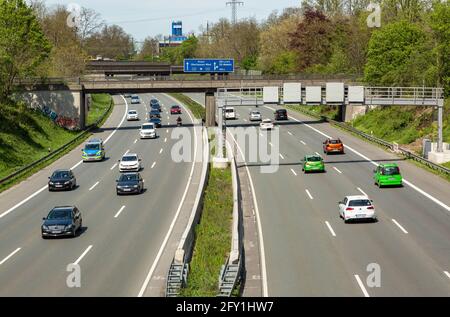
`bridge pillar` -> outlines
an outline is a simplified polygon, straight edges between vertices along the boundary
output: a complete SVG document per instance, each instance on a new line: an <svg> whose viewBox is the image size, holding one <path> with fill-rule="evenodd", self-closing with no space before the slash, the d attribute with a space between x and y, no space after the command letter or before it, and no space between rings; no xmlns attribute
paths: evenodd
<svg viewBox="0 0 450 317"><path fill-rule="evenodd" d="M205 95L206 100L205 101L206 118L205 121L206 127L215 127L216 125L216 104L215 93L213 92L207 92Z"/></svg>
<svg viewBox="0 0 450 317"><path fill-rule="evenodd" d="M83 130L86 126L86 119L88 111L87 106L87 96L83 89L80 92L80 99L79 112L79 128Z"/></svg>
<svg viewBox="0 0 450 317"><path fill-rule="evenodd" d="M345 122L349 122L356 118L357 116L365 114L367 110L367 106L353 105L341 105L340 107L339 105L339 110L338 117L340 121Z"/></svg>

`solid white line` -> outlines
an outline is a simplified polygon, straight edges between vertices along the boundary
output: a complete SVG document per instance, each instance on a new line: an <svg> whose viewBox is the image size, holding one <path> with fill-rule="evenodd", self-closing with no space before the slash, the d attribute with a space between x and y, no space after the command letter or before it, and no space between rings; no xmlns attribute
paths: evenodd
<svg viewBox="0 0 450 317"><path fill-rule="evenodd" d="M114 218L118 218L119 216L125 208L127 206L122 206L120 210L118 211L114 217Z"/></svg>
<svg viewBox="0 0 450 317"><path fill-rule="evenodd" d="M250 181L250 184L253 195L253 202L255 210L256 217L257 223L258 236L260 249L261 265L261 270L263 289L263 297L269 297L267 278L266 256L265 255L264 239L262 231L261 219L259 209L258 202L252 176L249 169L246 164L245 168ZM237 147L240 153L243 160L245 161L245 156L240 146L237 142L233 135L228 131L229 134L233 140Z"/></svg>
<svg viewBox="0 0 450 317"><path fill-rule="evenodd" d="M290 131L286 132L291 136L293 136L293 135Z"/></svg>
<svg viewBox="0 0 450 317"><path fill-rule="evenodd" d="M167 138L165 138L164 141L165 144L167 142Z"/></svg>
<svg viewBox="0 0 450 317"><path fill-rule="evenodd" d="M408 230L407 232L404 227L399 224L395 219L392 219L392 220L396 226L400 228L403 233L408 234Z"/></svg>
<svg viewBox="0 0 450 317"><path fill-rule="evenodd" d="M335 169L339 174L343 174L342 173L338 168L334 167L332 168Z"/></svg>
<svg viewBox="0 0 450 317"><path fill-rule="evenodd" d="M21 206L48 188L48 185L46 185L40 189L33 194L28 197L17 204L6 211L4 213L0 214L0 219L7 215L11 212L17 208Z"/></svg>
<svg viewBox="0 0 450 317"><path fill-rule="evenodd" d="M303 145L307 145L306 144L304 141L300 140L300 141Z"/></svg>
<svg viewBox="0 0 450 317"><path fill-rule="evenodd" d="M91 191L99 184L99 181L98 181L88 190Z"/></svg>
<svg viewBox="0 0 450 317"><path fill-rule="evenodd" d="M157 162L154 162L151 167L152 170L155 166L157 164L155 163Z"/></svg>
<svg viewBox="0 0 450 317"><path fill-rule="evenodd" d="M313 200L314 199L309 190L307 189L305 190L310 199Z"/></svg>
<svg viewBox="0 0 450 317"><path fill-rule="evenodd" d="M272 148L273 146L273 145L270 141L269 144Z"/></svg>
<svg viewBox="0 0 450 317"><path fill-rule="evenodd" d="M163 148L161 148L159 154L162 154L163 150Z"/></svg>
<svg viewBox="0 0 450 317"><path fill-rule="evenodd" d="M450 280L450 273L448 271L444 271L444 273Z"/></svg>
<svg viewBox="0 0 450 317"><path fill-rule="evenodd" d="M336 237L336 235L333 229L328 221L325 221L326 224L333 237Z"/></svg>
<svg viewBox="0 0 450 317"><path fill-rule="evenodd" d="M153 275L153 274L171 235L180 213L188 192L193 176L194 170L197 154L197 139L198 138L194 137L194 158L191 169L190 174L184 193L182 197L176 213L173 219L166 236L165 237L156 257L146 277L138 294L138 297L142 297L144 294ZM181 106L185 108L187 114L188 114L192 123L194 123L194 120L189 112L186 107L181 104ZM167 95L167 97L175 101L175 99Z"/></svg>
<svg viewBox="0 0 450 317"><path fill-rule="evenodd" d="M361 192L363 195L368 197L368 196L362 189L358 187L357 190Z"/></svg>
<svg viewBox="0 0 450 317"><path fill-rule="evenodd" d="M111 168L110 170L112 170L116 168L118 164L119 163L115 163Z"/></svg>
<svg viewBox="0 0 450 317"><path fill-rule="evenodd" d="M125 112L121 121L118 126L107 138L104 142L104 144L108 143L108 142L112 137L118 130L122 125L124 122L126 118L126 116L128 112L128 108L129 108L127 100L121 95L125 103L126 107Z"/></svg>
<svg viewBox="0 0 450 317"><path fill-rule="evenodd" d="M279 154L280 158L284 160L285 159L283 155L281 154Z"/></svg>
<svg viewBox="0 0 450 317"><path fill-rule="evenodd" d="M80 262L84 257L92 248L94 246L90 245L82 254L73 264L78 265Z"/></svg>
<svg viewBox="0 0 450 317"><path fill-rule="evenodd" d="M367 291L359 276L355 274L354 276L357 281L357 282L361 289L365 297L370 297L370 296Z"/></svg>
<svg viewBox="0 0 450 317"><path fill-rule="evenodd" d="M450 206L447 205L441 201L429 194L412 183L405 179L403 179L403 182L421 194L434 202L445 209L446 210L450 212ZM364 159L375 166L379 167L379 164L375 162L366 156L357 151L351 147L347 145L346 148ZM331 137L311 126L310 125L303 122L302 121L292 117L289 118L297 122L301 123L307 127L326 137L327 138L331 138Z"/></svg>
<svg viewBox="0 0 450 317"><path fill-rule="evenodd" d="M297 174L292 168L291 171L296 177L297 175Z"/></svg>
<svg viewBox="0 0 450 317"><path fill-rule="evenodd" d="M2 265L12 257L18 252L22 249L20 248L18 248L14 251L1 261L0 260L0 265Z"/></svg>

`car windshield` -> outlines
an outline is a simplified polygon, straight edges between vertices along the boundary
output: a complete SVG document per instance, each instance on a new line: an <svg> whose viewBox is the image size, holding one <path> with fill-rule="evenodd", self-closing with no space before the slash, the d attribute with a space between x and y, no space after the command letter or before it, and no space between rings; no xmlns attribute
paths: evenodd
<svg viewBox="0 0 450 317"><path fill-rule="evenodd" d="M122 161L127 162L133 161L137 161L137 157L135 156L124 156L122 159Z"/></svg>
<svg viewBox="0 0 450 317"><path fill-rule="evenodd" d="M135 111L130 111L127 113L132 114L137 114L137 112Z"/></svg>
<svg viewBox="0 0 450 317"><path fill-rule="evenodd" d="M55 209L51 211L48 216L48 219L52 220L63 219L70 219L71 217L71 210L69 209Z"/></svg>
<svg viewBox="0 0 450 317"><path fill-rule="evenodd" d="M271 120L270 119L267 119L263 120L263 123L271 123Z"/></svg>
<svg viewBox="0 0 450 317"><path fill-rule="evenodd" d="M142 128L143 130L147 130L154 129L154 125L152 124L148 124L150 125L143 125Z"/></svg>
<svg viewBox="0 0 450 317"><path fill-rule="evenodd" d="M383 168L382 173L384 175L390 176L393 175L399 175L400 173L399 168L395 166L391 167L387 167Z"/></svg>
<svg viewBox="0 0 450 317"><path fill-rule="evenodd" d="M98 144L86 144L85 149L88 150L98 150L100 149L100 145Z"/></svg>
<svg viewBox="0 0 450 317"><path fill-rule="evenodd" d="M322 161L322 158L320 157L310 157L306 159L306 161L311 162L318 162Z"/></svg>
<svg viewBox="0 0 450 317"><path fill-rule="evenodd" d="M226 109L226 112L229 113L233 113L234 111L234 109Z"/></svg>
<svg viewBox="0 0 450 317"><path fill-rule="evenodd" d="M330 142L328 143L333 144L341 144L341 141L339 140L330 140Z"/></svg>
<svg viewBox="0 0 450 317"><path fill-rule="evenodd" d="M152 120L150 121L155 122L160 122L160 119L155 117L154 117L150 119Z"/></svg>
<svg viewBox="0 0 450 317"><path fill-rule="evenodd" d="M138 180L138 178L137 174L124 174L123 176L122 174L119 180L121 182L127 182L134 181Z"/></svg>
<svg viewBox="0 0 450 317"><path fill-rule="evenodd" d="M281 114L285 114L286 112L286 110L277 110L277 113Z"/></svg>
<svg viewBox="0 0 450 317"><path fill-rule="evenodd" d="M172 109L179 109L181 107L177 106L172 106Z"/></svg>
<svg viewBox="0 0 450 317"><path fill-rule="evenodd" d="M256 111L254 111L253 110L252 115L260 115L260 112Z"/></svg>
<svg viewBox="0 0 450 317"><path fill-rule="evenodd" d="M152 109L151 114L159 114L159 111L157 110L153 110Z"/></svg>
<svg viewBox="0 0 450 317"><path fill-rule="evenodd" d="M364 207L371 206L372 204L370 200L366 199L362 199L358 200L352 200L349 202L349 206L352 207Z"/></svg>
<svg viewBox="0 0 450 317"><path fill-rule="evenodd" d="M64 179L69 178L69 172L65 171L58 171L53 173L52 178L59 179Z"/></svg>

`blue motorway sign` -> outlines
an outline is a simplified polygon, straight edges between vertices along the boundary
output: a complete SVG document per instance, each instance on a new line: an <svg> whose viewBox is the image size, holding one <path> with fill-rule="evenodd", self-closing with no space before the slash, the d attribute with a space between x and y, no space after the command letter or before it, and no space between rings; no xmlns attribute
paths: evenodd
<svg viewBox="0 0 450 317"><path fill-rule="evenodd" d="M184 59L184 72L187 73L230 73L234 72L234 59Z"/></svg>

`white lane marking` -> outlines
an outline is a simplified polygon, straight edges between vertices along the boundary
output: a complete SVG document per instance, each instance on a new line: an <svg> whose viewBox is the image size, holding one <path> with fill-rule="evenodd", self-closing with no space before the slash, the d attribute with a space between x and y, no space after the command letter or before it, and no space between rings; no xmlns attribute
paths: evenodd
<svg viewBox="0 0 450 317"><path fill-rule="evenodd" d="M370 296L367 291L364 285L359 276L355 274L354 276L365 297L370 297Z"/></svg>
<svg viewBox="0 0 450 317"><path fill-rule="evenodd" d="M98 181L88 190L91 191L99 184L99 181Z"/></svg>
<svg viewBox="0 0 450 317"><path fill-rule="evenodd" d="M262 137L264 137L263 133L260 132L259 135Z"/></svg>
<svg viewBox="0 0 450 317"><path fill-rule="evenodd" d="M313 200L314 199L309 190L307 189L305 190L310 199Z"/></svg>
<svg viewBox="0 0 450 317"><path fill-rule="evenodd" d="M169 129L168 130L167 128L166 133L169 133Z"/></svg>
<svg viewBox="0 0 450 317"><path fill-rule="evenodd" d="M269 106L264 106L267 108L271 110L275 111L276 109Z"/></svg>
<svg viewBox="0 0 450 317"><path fill-rule="evenodd" d="M444 273L450 280L450 273L448 271L444 271Z"/></svg>
<svg viewBox="0 0 450 317"><path fill-rule="evenodd" d="M272 148L273 146L273 145L270 141L269 144Z"/></svg>
<svg viewBox="0 0 450 317"><path fill-rule="evenodd" d="M152 170L155 166L157 164L155 163L157 162L154 162L151 167Z"/></svg>
<svg viewBox="0 0 450 317"><path fill-rule="evenodd" d="M167 142L167 138L165 138L164 141L165 144Z"/></svg>
<svg viewBox="0 0 450 317"><path fill-rule="evenodd" d="M115 163L111 168L110 170L112 170L116 168L118 164L119 163Z"/></svg>
<svg viewBox="0 0 450 317"><path fill-rule="evenodd" d="M250 181L251 190L253 194L253 205L254 205L257 222L257 226L259 243L260 248L261 268L262 279L263 289L263 297L268 297L269 295L268 291L267 274L266 260L264 243L264 239L262 231L261 219L260 215L258 202L252 176L249 169L246 164L245 168ZM237 142L233 135L228 130L228 132L236 145L244 162L245 162L245 156L240 146Z"/></svg>
<svg viewBox="0 0 450 317"><path fill-rule="evenodd" d="M403 233L408 234L408 230L407 232L404 227L398 223L395 219L392 219L392 220L396 226L400 228L400 229Z"/></svg>
<svg viewBox="0 0 450 317"><path fill-rule="evenodd" d="M291 172L296 176L297 176L297 172L296 174L295 170L291 169Z"/></svg>
<svg viewBox="0 0 450 317"><path fill-rule="evenodd" d="M334 167L332 168L335 169L339 174L343 174L342 171L341 172L338 168Z"/></svg>
<svg viewBox="0 0 450 317"><path fill-rule="evenodd" d="M38 195L42 192L48 188L48 184L37 191L36 192L20 202L6 211L4 213L0 214L0 219L7 215L17 208L21 206Z"/></svg>
<svg viewBox="0 0 450 317"><path fill-rule="evenodd" d="M317 152L314 153L318 156L322 156Z"/></svg>
<svg viewBox="0 0 450 317"><path fill-rule="evenodd" d="M161 148L159 154L162 154L163 150L163 148Z"/></svg>
<svg viewBox="0 0 450 317"><path fill-rule="evenodd" d="M446 210L450 212L450 206L447 205L438 199L433 196L429 194L412 183L405 179L403 179L403 182L421 194L434 202L445 209ZM351 147L347 145L346 148L364 159L375 166L379 167L379 164L375 162L366 156L357 151ZM289 118L297 122L301 123L307 127L326 137L327 138L331 138L331 137L311 126L310 125L303 122L302 121L292 117Z"/></svg>
<svg viewBox="0 0 450 317"><path fill-rule="evenodd" d="M91 245L88 246L88 247L81 255L73 264L78 265L87 253L91 250L93 246Z"/></svg>
<svg viewBox="0 0 450 317"><path fill-rule="evenodd" d="M129 148L124 154L123 156L125 156L130 152Z"/></svg>
<svg viewBox="0 0 450 317"><path fill-rule="evenodd" d="M170 120L170 118L171 117L167 116L167 120Z"/></svg>
<svg viewBox="0 0 450 317"><path fill-rule="evenodd" d="M325 221L326 224L333 237L336 237L336 234L332 227L328 221Z"/></svg>
<svg viewBox="0 0 450 317"><path fill-rule="evenodd" d="M126 118L126 116L128 112L128 108L129 108L127 100L121 94L121 96L125 102L126 107L125 112L121 121L118 126L107 138L104 142L104 144L108 143L108 142L112 137L118 130L123 124Z"/></svg>
<svg viewBox="0 0 450 317"><path fill-rule="evenodd" d="M71 169L72 170L76 169L77 167L83 163L83 160L80 160L79 162L74 165Z"/></svg>
<svg viewBox="0 0 450 317"><path fill-rule="evenodd" d="M286 132L291 136L293 136L293 135L290 131Z"/></svg>
<svg viewBox="0 0 450 317"><path fill-rule="evenodd" d="M135 138L134 144L136 144L138 140L136 139Z"/></svg>
<svg viewBox="0 0 450 317"><path fill-rule="evenodd" d="M158 263L161 257L177 221L188 192L190 186L192 181L194 170L197 154L197 139L198 138L194 137L194 157L190 173L185 190L175 215L172 222L154 261L147 275L137 296L138 297L142 297L144 294L152 277ZM186 112L189 116L192 123L194 123L194 120L189 111L181 104L182 107L184 107ZM167 95L165 95L169 98L175 101L175 99Z"/></svg>
<svg viewBox="0 0 450 317"><path fill-rule="evenodd" d="M280 157L283 161L285 159L283 155L281 154L279 154Z"/></svg>
<svg viewBox="0 0 450 317"><path fill-rule="evenodd" d="M22 249L21 248L17 248L16 250L11 253L1 261L0 260L0 265L2 265L12 257L18 252Z"/></svg>
<svg viewBox="0 0 450 317"><path fill-rule="evenodd" d="M361 192L363 195L368 197L368 196L362 189L358 187L357 190Z"/></svg>
<svg viewBox="0 0 450 317"><path fill-rule="evenodd" d="M243 119L244 122L248 122L247 119Z"/></svg>
<svg viewBox="0 0 450 317"><path fill-rule="evenodd" d="M307 145L306 144L304 141L300 140L300 141L303 145Z"/></svg>
<svg viewBox="0 0 450 317"><path fill-rule="evenodd" d="M114 217L114 218L118 218L119 216L126 207L127 206L122 206L119 211L118 211Z"/></svg>

